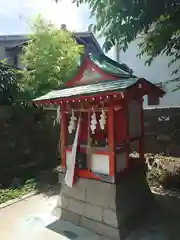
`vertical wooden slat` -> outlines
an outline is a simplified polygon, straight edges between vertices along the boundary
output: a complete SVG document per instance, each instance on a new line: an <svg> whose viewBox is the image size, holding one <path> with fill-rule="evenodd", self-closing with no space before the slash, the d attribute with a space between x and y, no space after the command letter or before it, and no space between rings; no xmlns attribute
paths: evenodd
<svg viewBox="0 0 180 240"><path fill-rule="evenodd" d="M115 138L114 129L115 131L114 126L114 110L113 106L109 106L108 111L108 143L110 151L110 161L109 165L110 169L110 175L114 177L115 175L116 170L115 157Z"/></svg>
<svg viewBox="0 0 180 240"><path fill-rule="evenodd" d="M64 169L66 166L66 152L67 136L67 132L68 134L67 129L68 124L67 122L68 118L67 120L67 114L65 114L64 104L63 106L62 104L60 108L61 120L61 131L60 135L61 139L61 164Z"/></svg>
<svg viewBox="0 0 180 240"><path fill-rule="evenodd" d="M130 125L129 121L129 117L128 106L127 104L124 104L124 112L125 128L125 141L126 145L125 149L126 163L127 169L129 166L129 147L128 145L130 144L129 137L129 123Z"/></svg>
<svg viewBox="0 0 180 240"><path fill-rule="evenodd" d="M144 133L144 124L143 109L143 100L144 99L140 100L141 107L140 112L140 117L141 131L141 135L139 141L139 153L140 159L144 160L144 149L143 145Z"/></svg>
<svg viewBox="0 0 180 240"><path fill-rule="evenodd" d="M92 156L91 141L91 135L90 131L91 117L91 113L90 111L86 114L88 114L88 134L87 139L88 137L87 152L87 160L88 170L90 173L91 169Z"/></svg>

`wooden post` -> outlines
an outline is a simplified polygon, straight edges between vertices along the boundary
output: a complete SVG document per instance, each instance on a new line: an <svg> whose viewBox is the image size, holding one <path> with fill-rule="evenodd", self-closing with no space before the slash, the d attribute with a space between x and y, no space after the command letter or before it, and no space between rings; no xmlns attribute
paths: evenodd
<svg viewBox="0 0 180 240"><path fill-rule="evenodd" d="M91 170L92 161L91 163L92 159L91 161L92 158L92 154L91 141L91 139L90 127L91 119L91 113L92 112L88 111L88 134L87 139L88 137L87 142L88 140L87 145L87 161L88 169L89 173Z"/></svg>
<svg viewBox="0 0 180 240"><path fill-rule="evenodd" d="M125 142L126 146L125 149L126 161L127 165L126 163L127 168L129 168L129 146L130 142L129 129L129 108L128 104L124 104L123 107L124 105L124 113L125 129Z"/></svg>
<svg viewBox="0 0 180 240"><path fill-rule="evenodd" d="M60 135L61 139L61 164L64 169L66 166L66 152L67 136L67 115L65 113L64 105L62 105L60 106L61 120L61 131Z"/></svg>
<svg viewBox="0 0 180 240"><path fill-rule="evenodd" d="M144 124L143 109L143 99L141 99L140 102L141 106L140 113L140 118L141 130L139 142L139 153L140 159L144 160L144 149L143 145L144 133Z"/></svg>
<svg viewBox="0 0 180 240"><path fill-rule="evenodd" d="M115 160L116 162L115 155L115 142L114 129L115 131L114 126L114 109L112 105L110 107L109 105L108 112L108 142L110 153L110 162L109 166L110 170L110 176L111 176L115 177L116 167Z"/></svg>

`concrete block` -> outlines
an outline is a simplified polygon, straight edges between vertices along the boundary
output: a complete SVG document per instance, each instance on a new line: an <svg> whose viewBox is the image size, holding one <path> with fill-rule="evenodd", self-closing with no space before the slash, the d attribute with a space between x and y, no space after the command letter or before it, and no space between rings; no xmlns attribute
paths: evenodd
<svg viewBox="0 0 180 240"><path fill-rule="evenodd" d="M116 210L116 197L113 195L109 195L106 200L105 208L110 209L115 212Z"/></svg>
<svg viewBox="0 0 180 240"><path fill-rule="evenodd" d="M94 206L90 204L84 202L69 198L69 202L67 206L69 206L66 208L70 211L74 212L78 214L98 221L102 221L103 211L104 210L100 207Z"/></svg>
<svg viewBox="0 0 180 240"><path fill-rule="evenodd" d="M95 188L94 190L92 189L87 189L87 202L93 204L97 206L103 207L107 206L107 202L108 194L106 190L105 194L103 191L100 191Z"/></svg>
<svg viewBox="0 0 180 240"><path fill-rule="evenodd" d="M61 194L68 197L73 198L84 201L86 200L86 187L78 182L71 188L69 187L64 184L63 184L61 192Z"/></svg>
<svg viewBox="0 0 180 240"><path fill-rule="evenodd" d="M58 218L62 217L61 216L62 209L60 207L56 206L53 210L52 213L52 215L57 217Z"/></svg>
<svg viewBox="0 0 180 240"><path fill-rule="evenodd" d="M115 240L119 240L120 239L119 234L119 230L117 229L102 223L100 223L96 221L94 221L85 217L82 217L80 223L81 226L92 231L105 237L108 238Z"/></svg>
<svg viewBox="0 0 180 240"><path fill-rule="evenodd" d="M69 204L69 198L65 196L61 195L58 197L57 206L59 207L67 209Z"/></svg>
<svg viewBox="0 0 180 240"><path fill-rule="evenodd" d="M103 207L107 207L110 196L115 198L116 194L115 187L113 184L111 184L103 182L94 181L90 180L92 181L87 182L86 187L86 192L87 196L86 201L95 205Z"/></svg>
<svg viewBox="0 0 180 240"><path fill-rule="evenodd" d="M62 184L64 184L64 180L65 174L61 173L59 173L58 176L58 182Z"/></svg>
<svg viewBox="0 0 180 240"><path fill-rule="evenodd" d="M76 213L80 215L83 215L84 217L86 205L84 202L73 199L69 199L69 201L68 210L69 210Z"/></svg>
<svg viewBox="0 0 180 240"><path fill-rule="evenodd" d="M95 206L88 204L86 204L85 209L85 211L84 216L90 218L94 220L101 221L102 221L103 213L103 209L101 207Z"/></svg>
<svg viewBox="0 0 180 240"><path fill-rule="evenodd" d="M83 186L85 186L87 190L94 190L94 189L104 192L102 193L106 193L108 189L108 192L112 189L114 189L114 186L116 185L105 182L97 181L90 179L80 179L78 182Z"/></svg>
<svg viewBox="0 0 180 240"><path fill-rule="evenodd" d="M111 225L111 226L116 228L118 227L117 214L111 210L109 210L105 209L103 213L103 219L104 223L108 224L106 225Z"/></svg>
<svg viewBox="0 0 180 240"><path fill-rule="evenodd" d="M79 225L80 223L81 216L76 213L74 213L74 212L63 209L62 208L61 213L60 219L62 219L62 220L70 222L76 225Z"/></svg>
<svg viewBox="0 0 180 240"><path fill-rule="evenodd" d="M110 240L112 239L101 237L100 236L100 240Z"/></svg>
<svg viewBox="0 0 180 240"><path fill-rule="evenodd" d="M81 216L71 211L69 211L65 209L59 208L61 207L57 207L53 209L53 215L57 217L62 220L71 222L72 223L76 225L79 225Z"/></svg>

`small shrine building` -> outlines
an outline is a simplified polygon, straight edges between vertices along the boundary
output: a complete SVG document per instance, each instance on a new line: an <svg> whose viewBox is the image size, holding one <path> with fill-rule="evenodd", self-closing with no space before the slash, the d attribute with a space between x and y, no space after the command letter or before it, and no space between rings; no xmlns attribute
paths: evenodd
<svg viewBox="0 0 180 240"><path fill-rule="evenodd" d="M124 64L119 64L101 53L100 55L90 55L85 58L76 76L66 83L64 87L58 90L53 90L45 95L32 100L37 104L54 104L60 106L61 142L61 176L63 176L64 188L60 197L66 198L66 203L61 201L61 208L72 213L76 213L80 218L79 222L83 225L84 218L88 218L97 223L101 222L101 225L116 229L116 234L112 236L107 236L116 239L115 235L119 236L117 232L121 229L122 224L133 215L133 210L138 207L139 209L141 204L135 206L132 202L126 208L123 203L132 201L132 189L141 189L141 193L137 193L138 199L144 199L143 191L140 186L145 186L144 189L148 189L145 178L142 173L142 180L137 180L137 176L138 168L130 173L131 162L136 161L129 156L134 150L139 153L139 161L144 164L143 140L144 136L143 117L143 97L149 94L155 98L162 97L166 92L145 79L134 76ZM97 218L95 213L88 213L89 205L96 207L103 214ZM111 221L105 220L105 212L107 209L117 222L115 227ZM75 206L81 206L84 210L78 212L71 206L72 200L76 202ZM99 198L99 194L103 196L101 202L96 203ZM119 215L123 215L125 220L119 220ZM103 229L99 233L107 237ZM88 197L93 190L93 199ZM113 210L109 206L115 201ZM123 185L127 192L120 189ZM126 212L132 210L132 214ZM70 205L67 208L67 201ZM108 206L106 201L110 201ZM118 209L118 204L122 206ZM71 221L71 217L67 220ZM120 193L120 200L118 197Z"/></svg>

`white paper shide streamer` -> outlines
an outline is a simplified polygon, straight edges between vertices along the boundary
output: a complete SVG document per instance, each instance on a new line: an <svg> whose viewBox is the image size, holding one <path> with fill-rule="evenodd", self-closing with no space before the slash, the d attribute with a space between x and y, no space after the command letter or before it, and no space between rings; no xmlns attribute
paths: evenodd
<svg viewBox="0 0 180 240"><path fill-rule="evenodd" d="M104 130L105 129L106 119L107 118L104 110L102 108L102 113L101 113L99 121L101 130Z"/></svg>
<svg viewBox="0 0 180 240"><path fill-rule="evenodd" d="M77 119L74 114L74 110L72 108L72 113L69 123L68 130L69 134L72 134L72 131L75 130L76 126L75 122L76 122Z"/></svg>
<svg viewBox="0 0 180 240"><path fill-rule="evenodd" d="M60 118L61 120L60 111L60 106L57 107L56 119L54 121L53 125L57 124L55 123L60 124Z"/></svg>
<svg viewBox="0 0 180 240"><path fill-rule="evenodd" d="M77 152L78 138L80 126L80 119L79 117L77 128L75 137L74 142L72 147L71 160L70 162L69 160L69 165L67 165L67 171L65 177L65 181L66 185L72 188L73 184L74 177L75 171L74 173L75 169L76 157Z"/></svg>
<svg viewBox="0 0 180 240"><path fill-rule="evenodd" d="M91 124L90 129L91 127L92 134L96 134L95 133L97 122L95 111L93 109L93 113L91 117Z"/></svg>

